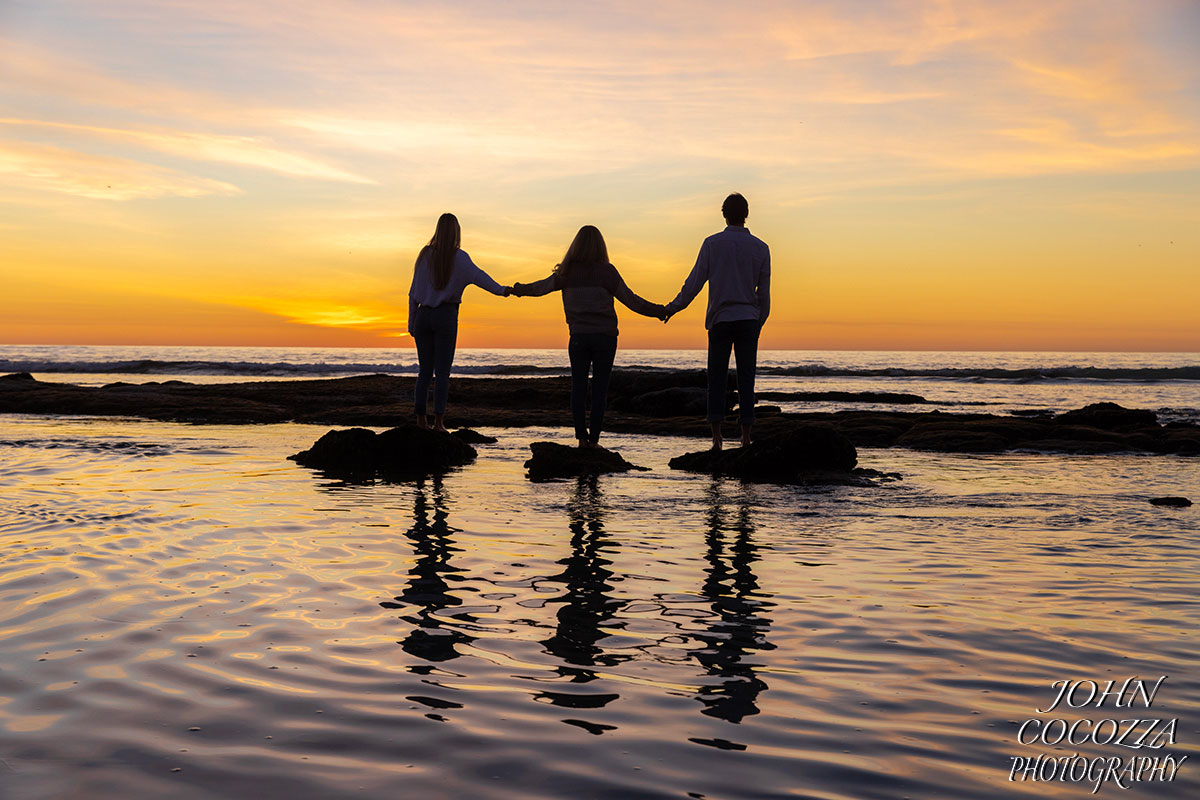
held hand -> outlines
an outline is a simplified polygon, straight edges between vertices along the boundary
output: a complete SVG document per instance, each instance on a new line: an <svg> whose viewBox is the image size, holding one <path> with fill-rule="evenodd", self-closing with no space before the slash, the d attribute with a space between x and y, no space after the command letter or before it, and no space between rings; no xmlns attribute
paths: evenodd
<svg viewBox="0 0 1200 800"><path fill-rule="evenodd" d="M513 290L513 286L504 286L503 296L506 297L512 296Z"/></svg>

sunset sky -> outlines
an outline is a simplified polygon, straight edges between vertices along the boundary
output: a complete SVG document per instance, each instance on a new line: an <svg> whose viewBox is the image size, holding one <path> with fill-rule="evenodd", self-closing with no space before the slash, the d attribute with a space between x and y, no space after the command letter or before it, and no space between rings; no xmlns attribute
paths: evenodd
<svg viewBox="0 0 1200 800"><path fill-rule="evenodd" d="M630 287L661 303L677 292L705 236L721 229L720 202L735 189L750 199L749 229L772 246L775 307L761 346L774 349L954 349L1200 350L1200 4L1191 0L984 2L641 2L127 1L0 0L0 343L403 346L411 263L443 210L460 216L464 250L502 284L547 275L581 224L597 224ZM561 347L567 335L558 298L501 299L471 288L464 299L459 344L464 347ZM666 326L620 309L623 347L704 347L704 295Z"/></svg>

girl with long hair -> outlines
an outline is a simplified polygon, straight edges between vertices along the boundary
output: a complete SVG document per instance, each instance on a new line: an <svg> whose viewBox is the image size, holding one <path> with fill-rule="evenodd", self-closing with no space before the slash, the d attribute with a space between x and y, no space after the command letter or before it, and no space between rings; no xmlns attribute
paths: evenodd
<svg viewBox="0 0 1200 800"><path fill-rule="evenodd" d="M665 307L645 300L629 289L617 270L609 261L606 245L600 232L594 225L584 225L578 232L561 261L547 278L528 284L515 283L511 292L518 296L539 296L561 290L565 315L570 333L568 351L572 375L571 405L579 447L596 447L601 433L609 383L617 347L618 331L614 297L636 313L660 319L666 316ZM589 420L586 413L589 370L592 374L591 411Z"/></svg>
<svg viewBox="0 0 1200 800"><path fill-rule="evenodd" d="M423 428L429 427L427 411L428 393L432 380L434 388L433 429L445 432L444 418L448 399L449 377L456 345L459 308L464 290L469 285L474 284L495 295L507 296L512 288L500 285L472 262L468 254L460 248L461 230L458 220L453 214L445 213L438 219L433 237L420 252L415 262L409 297L408 331L416 343L419 369L415 390L415 409L418 425Z"/></svg>

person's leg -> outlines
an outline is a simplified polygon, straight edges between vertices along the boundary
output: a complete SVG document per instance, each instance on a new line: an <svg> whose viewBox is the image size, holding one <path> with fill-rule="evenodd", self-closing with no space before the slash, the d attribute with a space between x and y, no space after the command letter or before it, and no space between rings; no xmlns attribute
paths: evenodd
<svg viewBox="0 0 1200 800"><path fill-rule="evenodd" d="M754 410L756 400L755 387L758 342L761 326L757 320L745 320L735 322L733 346L736 365L739 405L739 417L743 447L751 442L751 432L755 417Z"/></svg>
<svg viewBox="0 0 1200 800"><path fill-rule="evenodd" d="M434 430L446 432L444 421L448 399L449 381L456 346L459 305L455 304L446 304L437 308L436 329L436 343L434 365L435 372L434 391Z"/></svg>
<svg viewBox="0 0 1200 800"><path fill-rule="evenodd" d="M418 427L428 427L427 414L428 394L433 375L434 357L434 336L427 324L428 308L422 307L416 310L411 328L416 347L418 362L418 376L415 384L414 404Z"/></svg>
<svg viewBox="0 0 1200 800"><path fill-rule="evenodd" d="M586 426L586 405L588 374L590 363L590 352L584 335L570 335L568 350L572 380L570 401L576 436L580 447L585 447L588 442Z"/></svg>
<svg viewBox="0 0 1200 800"><path fill-rule="evenodd" d="M596 334L593 349L593 369L591 414L589 430L589 439L592 446L597 444L601 434L606 407L607 395L617 348L617 336Z"/></svg>
<svg viewBox="0 0 1200 800"><path fill-rule="evenodd" d="M721 449L723 442L721 423L725 414L726 385L728 378L728 364L732 346L730 327L731 323L723 322L714 324L708 333L707 383L708 381L707 417L712 429L713 449Z"/></svg>

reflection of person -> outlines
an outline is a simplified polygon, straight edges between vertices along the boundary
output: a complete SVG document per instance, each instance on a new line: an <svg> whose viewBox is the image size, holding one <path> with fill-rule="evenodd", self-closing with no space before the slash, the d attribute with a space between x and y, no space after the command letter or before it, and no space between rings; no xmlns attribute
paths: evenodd
<svg viewBox="0 0 1200 800"><path fill-rule="evenodd" d="M771 620L762 614L774 604L764 598L751 565L758 559L758 549L753 540L754 526L750 510L753 498L746 495L743 487L730 521L726 506L729 502L721 479L714 479L708 493L709 505L706 559L708 563L702 594L708 599L713 616L707 631L696 635L705 645L693 653L709 675L718 679L718 684L701 686L698 698L705 706L703 714L738 723L745 717L759 713L757 698L768 686L756 673L757 664L746 659L756 651L775 649L765 638Z"/></svg>
<svg viewBox="0 0 1200 800"><path fill-rule="evenodd" d="M518 296L540 296L560 290L570 335L568 350L572 374L571 404L579 447L595 447L599 439L603 422L608 388L617 347L618 329L613 297L638 314L665 319L664 306L646 301L628 288L618 271L609 261L604 239L596 227L587 224L580 229L561 262L547 278L528 284L516 283L511 292ZM585 412L589 369L593 373L590 425Z"/></svg>
<svg viewBox="0 0 1200 800"><path fill-rule="evenodd" d="M725 410L725 394L731 348L735 355L742 445L749 445L754 417L754 385L759 334L770 312L770 256L768 246L744 228L749 205L741 194L728 195L721 208L728 227L703 241L695 265L675 299L665 306L670 316L688 307L707 281L709 288L705 325L708 332L708 389L707 418L711 425L714 449L721 449L723 442L721 426Z"/></svg>
<svg viewBox="0 0 1200 800"><path fill-rule="evenodd" d="M380 603L383 608L416 609L401 618L414 626L401 645L405 651L426 661L439 662L450 660L459 656L456 645L471 643L474 639L455 626L447 626L440 616L445 609L461 605L463 600L451 592L450 581L463 581L462 569L450 563L451 555L458 551L449 535L456 530L449 526L445 492L441 478L434 478L429 493L424 480L417 484L413 510L414 523L406 534L413 544L415 562L409 574L407 586L393 600ZM456 619L472 622L468 615L455 615Z"/></svg>
<svg viewBox="0 0 1200 800"><path fill-rule="evenodd" d="M408 332L415 340L419 366L415 392L415 408L418 426L427 427L427 397L431 381L434 380L434 429L445 432L444 419L448 397L449 377L456 345L459 308L464 290L469 285L474 284L496 295L507 296L511 289L500 285L473 263L468 254L460 248L461 231L457 217L446 212L439 218L432 238L416 258L409 296Z"/></svg>
<svg viewBox="0 0 1200 800"><path fill-rule="evenodd" d="M597 475L578 477L574 496L568 506L569 525L571 533L571 555L556 562L563 567L562 572L544 580L564 584L564 594L549 602L562 603L557 613L557 626L554 636L544 642L548 650L568 664L585 667L601 664L610 666L624 659L605 654L596 643L609 636L601 629L623 604L608 594L613 588L609 581L613 576L605 551L613 551L617 547L603 527L603 497L599 489Z"/></svg>

